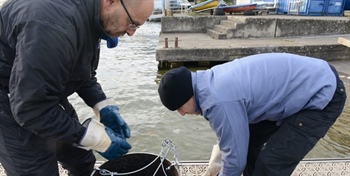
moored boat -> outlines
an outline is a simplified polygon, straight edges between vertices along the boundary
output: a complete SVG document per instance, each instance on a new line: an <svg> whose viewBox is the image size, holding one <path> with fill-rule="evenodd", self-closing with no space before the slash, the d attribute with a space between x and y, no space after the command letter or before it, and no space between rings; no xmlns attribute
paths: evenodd
<svg viewBox="0 0 350 176"><path fill-rule="evenodd" d="M257 4L258 3L252 3L248 4L241 4L237 5L225 6L219 7L222 8L224 12L232 14L232 13L236 13L248 11L253 11Z"/></svg>
<svg viewBox="0 0 350 176"><path fill-rule="evenodd" d="M191 10L194 11L200 11L212 9L216 7L217 7L218 3L218 0L208 0L206 1L205 1L201 3L199 3L190 7Z"/></svg>

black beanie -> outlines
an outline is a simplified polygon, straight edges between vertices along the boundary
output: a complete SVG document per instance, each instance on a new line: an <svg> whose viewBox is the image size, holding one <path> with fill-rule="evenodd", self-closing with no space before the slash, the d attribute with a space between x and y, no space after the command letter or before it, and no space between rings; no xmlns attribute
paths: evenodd
<svg viewBox="0 0 350 176"><path fill-rule="evenodd" d="M159 86L158 91L161 101L165 107L172 111L176 110L186 103L193 95L192 81L191 72L186 67L182 66L183 67L176 68L171 70L164 74L160 82Z"/></svg>

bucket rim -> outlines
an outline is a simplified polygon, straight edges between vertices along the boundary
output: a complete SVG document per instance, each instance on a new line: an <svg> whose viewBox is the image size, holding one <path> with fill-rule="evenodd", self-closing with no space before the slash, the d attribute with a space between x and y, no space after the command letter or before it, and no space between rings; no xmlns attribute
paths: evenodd
<svg viewBox="0 0 350 176"><path fill-rule="evenodd" d="M150 157L154 157L153 161L154 160L155 162L156 158L158 160L162 159L160 158L160 154L157 155L157 154L149 152L130 152L126 154L120 157L120 158L124 157L133 156L140 156L144 155ZM100 168L99 167L104 165L106 164L110 164L111 163L115 161L113 161L108 160L100 164L100 166L96 168L95 168L93 172L92 171L91 176L93 176L97 170L95 170ZM164 164L170 166L172 165L172 161L165 157L163 161ZM175 176L180 176L180 171L178 167L174 166L173 167Z"/></svg>

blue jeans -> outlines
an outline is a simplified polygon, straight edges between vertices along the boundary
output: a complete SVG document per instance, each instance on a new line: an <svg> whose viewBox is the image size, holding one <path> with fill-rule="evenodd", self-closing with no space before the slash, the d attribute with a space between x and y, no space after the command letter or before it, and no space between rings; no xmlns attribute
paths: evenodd
<svg viewBox="0 0 350 176"><path fill-rule="evenodd" d="M335 69L331 65L331 67L337 78L337 87L334 96L327 106L322 110L303 110L285 119L281 125L282 126L275 126L276 122L268 121L264 121L250 125L250 140L247 159L247 164L243 174L245 176L290 176L298 164L316 144L320 138L324 137L329 129L340 115L342 113L346 99L346 93L344 85L340 79Z"/></svg>

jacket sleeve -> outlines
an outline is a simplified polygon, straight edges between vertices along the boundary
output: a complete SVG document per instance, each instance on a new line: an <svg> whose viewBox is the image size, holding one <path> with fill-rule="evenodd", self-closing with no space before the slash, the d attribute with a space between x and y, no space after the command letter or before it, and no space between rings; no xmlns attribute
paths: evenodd
<svg viewBox="0 0 350 176"><path fill-rule="evenodd" d="M246 160L248 148L249 136L249 128L247 115L244 109L244 104L240 102L226 102L214 106L208 110L207 115L212 129L215 131L219 141L218 144L219 144L222 156L222 168L220 172L220 176L240 176L244 169L246 164Z"/></svg>
<svg viewBox="0 0 350 176"><path fill-rule="evenodd" d="M95 56L95 60L94 58L93 61L92 66L94 70L90 70L92 71L91 75L91 79L87 81L76 91L77 93L84 101L88 106L92 107L99 102L106 99L106 96L101 86L98 82L96 76L96 69L98 68L99 58L99 48L98 51ZM99 45L98 43L95 44Z"/></svg>
<svg viewBox="0 0 350 176"><path fill-rule="evenodd" d="M62 26L53 24L47 21L39 21L20 22L13 28L13 33L17 40L16 47L16 56L11 74L9 86L10 90L10 98L11 108L15 119L19 125L33 133L40 136L57 140L62 140L66 142L74 142L79 140L83 134L85 130L78 121L66 114L59 104L59 96L62 92L68 80L73 59L76 54L76 35L68 31L75 31L70 25Z"/></svg>
<svg viewBox="0 0 350 176"><path fill-rule="evenodd" d="M88 106L92 107L99 102L106 99L106 96L103 91L101 86L97 81L96 77L93 77L82 86L77 92L78 94L84 101Z"/></svg>

